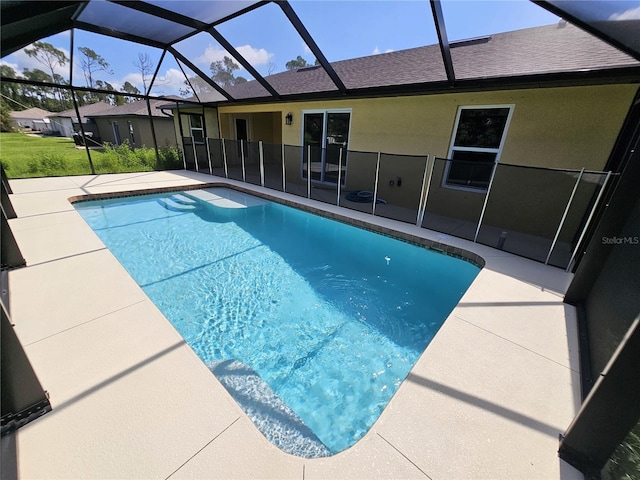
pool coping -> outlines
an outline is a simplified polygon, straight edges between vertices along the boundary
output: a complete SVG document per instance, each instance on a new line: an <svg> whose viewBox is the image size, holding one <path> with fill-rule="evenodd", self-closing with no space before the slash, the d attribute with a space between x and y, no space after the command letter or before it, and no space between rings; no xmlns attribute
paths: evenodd
<svg viewBox="0 0 640 480"><path fill-rule="evenodd" d="M212 181L209 175L180 171L169 174L87 176L12 181L14 205L20 217L9 221L26 258L40 259L10 273L13 319L19 336L38 335L24 347L45 389L51 392L53 411L3 439L3 461L13 445L16 477L230 478L536 478L581 479L581 475L557 457L557 437L570 422L580 401L574 312L560 301L571 277L558 269L412 225L224 179ZM476 254L487 263L371 429L354 446L329 458L303 459L283 453L261 436L255 427L192 352L181 344L165 319L106 250L100 246L67 199L87 199L100 189L112 190L103 198L154 193L153 183L170 183L172 191L206 188L210 185L231 188L272 200L272 194L295 200L298 208L320 209L327 216L353 216L355 221L420 239L431 245L443 244ZM77 366L78 341L93 343L90 357L111 358L114 381L101 382L94 365L73 380L86 385L90 396L78 395L65 375ZM153 412L113 408L131 396L147 403L150 397L168 411L187 405L196 412L167 413L162 431L155 429ZM154 325L153 337L141 343L131 338L121 346L117 327L125 320L128 329L136 330L138 323ZM58 310L70 310L44 301L62 296L75 305L72 324L53 324ZM81 245L51 245L52 233L69 232L66 243L75 243L78 235L87 237ZM85 291L87 280L103 282L107 299ZM215 414L196 403L213 394L217 401ZM184 384L186 391L172 385L195 378L207 385ZM53 318L44 323L35 321L51 312ZM51 288L34 297L30 289ZM73 284L73 297L68 296L66 283ZM57 250L79 251L66 256Z"/></svg>
<svg viewBox="0 0 640 480"><path fill-rule="evenodd" d="M486 262L481 256L468 250L406 232L395 230L370 221L356 219L347 215L329 211L321 208L299 202L294 199L283 198L264 192L258 192L241 186L218 182L213 182L205 184L189 186L185 188L171 187L152 188L147 190L139 190L82 195L69 197L68 201L73 204L87 201L159 194L167 192L175 192L215 188L228 188L283 205L294 208L323 217L407 242L449 256L467 261L480 268L484 268Z"/></svg>

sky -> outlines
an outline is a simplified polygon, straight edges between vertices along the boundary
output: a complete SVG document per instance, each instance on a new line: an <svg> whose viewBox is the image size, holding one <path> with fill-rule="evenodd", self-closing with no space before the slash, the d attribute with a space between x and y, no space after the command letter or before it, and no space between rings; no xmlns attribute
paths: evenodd
<svg viewBox="0 0 640 480"><path fill-rule="evenodd" d="M290 0L291 5L326 57L331 62L438 43L428 0ZM278 6L271 3L217 26L218 30L247 60L263 76L285 70L285 63L300 56L310 63L314 62L313 54L288 21ZM559 18L527 0L441 0L448 38L452 41L477 37L501 32L557 23ZM111 84L119 91L127 81L143 90L142 76L135 64L139 62L138 54L147 54L156 68L162 52L156 49L75 29L75 47L90 47L110 64L108 70L95 73L96 77ZM176 49L206 73L210 74L209 65L228 54L208 33L200 33L175 45ZM165 55L150 95L174 95L184 88L184 77L179 66L171 55ZM25 68L48 70L21 50L0 60L19 73ZM640 0L617 3L625 8L611 13L610 18L640 18ZM70 56L70 32L65 32L41 40L50 43ZM73 83L78 86L86 85L76 49L74 64ZM65 79L69 79L69 65L55 68ZM241 68L233 73L251 80L251 75ZM195 11L205 7L209 3L195 0ZM172 2L165 3L161 0L152 0L156 4L169 8ZM191 70L185 68L187 75L192 75ZM150 25L139 25L143 30Z"/></svg>

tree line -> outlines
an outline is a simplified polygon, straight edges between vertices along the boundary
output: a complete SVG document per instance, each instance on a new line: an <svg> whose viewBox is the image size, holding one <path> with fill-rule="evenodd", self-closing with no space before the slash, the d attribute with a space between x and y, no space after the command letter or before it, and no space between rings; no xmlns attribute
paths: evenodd
<svg viewBox="0 0 640 480"><path fill-rule="evenodd" d="M0 65L0 75L5 78L20 78L39 83L32 85L22 83L4 82L0 85L3 109L20 110L36 107L53 112L57 112L73 108L71 93L68 89L40 85L44 83L63 85L68 85L68 81L55 71L69 64L70 60L63 51L46 42L36 42L24 49L25 53L41 64L43 68L24 68L19 74L9 65ZM114 105L121 105L134 100L129 94L141 94L140 90L127 80L119 91L108 81L97 77L102 74L113 75L109 63L99 54L89 47L78 47L81 68L88 88L106 90L106 92L87 92L76 89L75 94L77 102L81 106L101 101ZM147 54L138 54L138 61L133 63L142 74L144 84L152 68L152 63Z"/></svg>
<svg viewBox="0 0 640 480"><path fill-rule="evenodd" d="M222 60L211 62L210 67L211 74L210 79L222 88L226 88L247 82L245 77L235 75L235 71L241 68L230 56L224 56ZM180 94L184 96L192 94L194 89L196 94L204 92L212 92L213 88L199 76L193 76L184 82L184 87L180 89ZM300 56L297 56L297 58L286 63L285 66L287 70L295 70L301 68L313 66ZM272 74L276 67L271 63L267 65L268 75ZM313 65L319 65L317 59Z"/></svg>
<svg viewBox="0 0 640 480"><path fill-rule="evenodd" d="M46 42L36 42L23 50L27 55L41 64L42 68L24 68L19 74L9 65L0 65L0 75L7 79L23 78L36 83L32 85L23 83L5 82L0 83L0 104L3 115L12 110L20 110L37 107L54 113L73 108L71 90L42 85L49 84L68 85L68 81L55 71L68 65L70 60L63 51ZM133 101L135 98L126 95L141 95L141 91L127 80L119 91L108 81L104 79L104 75L113 75L109 62L102 56L89 47L79 47L77 51L86 86L91 89L103 90L103 92L94 92L75 90L75 96L79 106L95 103L100 101L116 106ZM210 63L210 79L223 88L247 82L247 78L234 74L240 67L230 57L226 56L221 60ZM141 74L144 92L148 87L148 82L154 69L154 63L147 53L138 53L138 59L132 63ZM185 81L183 87L178 90L182 96L203 92L208 92L213 90L209 84L197 75ZM303 57L299 56L285 64L287 71L310 66ZM271 63L268 67L268 74L272 74L276 66Z"/></svg>

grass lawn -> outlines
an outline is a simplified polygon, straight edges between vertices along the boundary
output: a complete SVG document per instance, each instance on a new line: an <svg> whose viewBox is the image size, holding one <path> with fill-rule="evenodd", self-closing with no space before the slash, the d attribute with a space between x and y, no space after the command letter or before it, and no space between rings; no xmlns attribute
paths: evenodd
<svg viewBox="0 0 640 480"><path fill-rule="evenodd" d="M0 159L9 178L19 178L92 174L85 148L76 148L73 139L61 137L43 137L18 133L4 133L0 134ZM126 143L118 147L108 146L103 150L91 150L90 155L97 173L115 173L149 171L159 168L182 168L178 150L174 148L163 148L160 152L161 159L158 165L154 149L142 148L132 150Z"/></svg>
<svg viewBox="0 0 640 480"><path fill-rule="evenodd" d="M65 175L92 174L85 149L76 149L73 139L61 137L41 137L18 133L0 133L0 159L9 178L17 178ZM104 153L97 151L91 151L92 160L96 161Z"/></svg>

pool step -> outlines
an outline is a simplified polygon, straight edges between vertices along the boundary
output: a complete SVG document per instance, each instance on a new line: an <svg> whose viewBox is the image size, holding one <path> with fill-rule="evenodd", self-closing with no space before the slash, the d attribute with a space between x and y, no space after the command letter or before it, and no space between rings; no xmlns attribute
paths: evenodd
<svg viewBox="0 0 640 480"><path fill-rule="evenodd" d="M170 197L162 199L158 199L157 201L161 206L167 210L175 212L193 212L199 208L198 202L194 200L180 194L177 194Z"/></svg>
<svg viewBox="0 0 640 480"><path fill-rule="evenodd" d="M330 451L320 440L255 371L241 362L233 360L223 360L210 363L208 366L262 433L276 446L287 453L306 458L326 457L332 455Z"/></svg>

